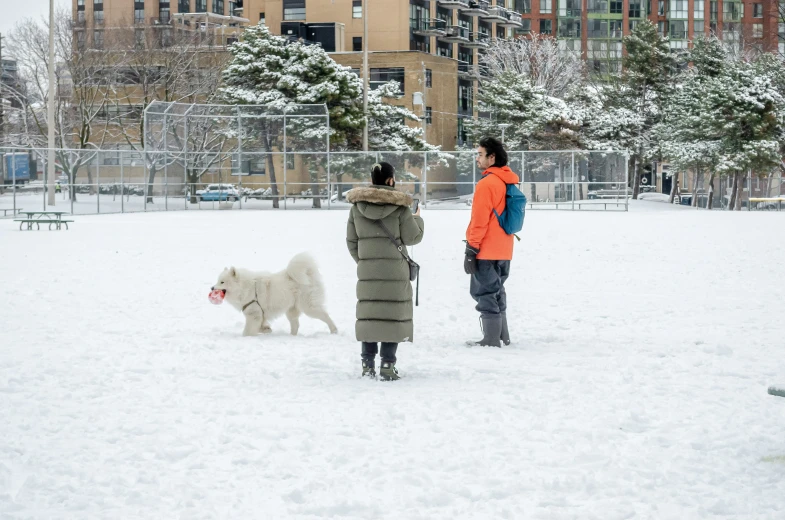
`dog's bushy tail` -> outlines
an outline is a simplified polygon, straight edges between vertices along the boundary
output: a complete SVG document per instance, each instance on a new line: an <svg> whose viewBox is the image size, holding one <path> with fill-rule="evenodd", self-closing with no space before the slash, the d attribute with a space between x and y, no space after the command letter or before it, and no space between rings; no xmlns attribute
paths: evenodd
<svg viewBox="0 0 785 520"><path fill-rule="evenodd" d="M300 253L292 258L288 265L286 270L288 275L298 284L306 286L321 286L321 279L317 264L313 257L307 253Z"/></svg>

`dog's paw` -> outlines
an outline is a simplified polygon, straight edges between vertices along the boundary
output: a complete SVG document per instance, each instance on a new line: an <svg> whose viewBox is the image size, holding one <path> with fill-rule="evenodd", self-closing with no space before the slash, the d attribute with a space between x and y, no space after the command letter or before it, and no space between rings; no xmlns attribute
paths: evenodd
<svg viewBox="0 0 785 520"><path fill-rule="evenodd" d="M271 327L267 326L263 326L265 327L262 327L261 332L264 334L268 334L272 333L272 331Z"/></svg>
<svg viewBox="0 0 785 520"><path fill-rule="evenodd" d="M330 330L330 334L336 334L338 333L338 329L337 328L333 328Z"/></svg>

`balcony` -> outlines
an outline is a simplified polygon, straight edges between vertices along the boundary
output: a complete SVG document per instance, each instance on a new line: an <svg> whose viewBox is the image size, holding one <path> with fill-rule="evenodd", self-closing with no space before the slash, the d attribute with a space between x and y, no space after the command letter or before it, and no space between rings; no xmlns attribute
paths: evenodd
<svg viewBox="0 0 785 520"><path fill-rule="evenodd" d="M172 26L172 21L170 16L164 15L165 16L153 17L150 18L150 25L155 26Z"/></svg>
<svg viewBox="0 0 785 520"><path fill-rule="evenodd" d="M503 23L508 21L506 10L502 7L494 6L489 8L486 15L482 15L479 17L487 22L496 23Z"/></svg>
<svg viewBox="0 0 785 520"><path fill-rule="evenodd" d="M497 22L498 26L509 28L522 28L523 26L522 19L521 15L515 12L507 11L505 9L504 14L507 19L503 22Z"/></svg>
<svg viewBox="0 0 785 520"><path fill-rule="evenodd" d="M488 12L489 4L487 1L483 0L479 1L471 0L469 2L469 8L461 9L460 14L469 16L478 17L487 16Z"/></svg>
<svg viewBox="0 0 785 520"><path fill-rule="evenodd" d="M469 6L469 0L438 0L438 5L446 9L467 9Z"/></svg>
<svg viewBox="0 0 785 520"><path fill-rule="evenodd" d="M489 35L482 33L470 33L468 42L463 43L464 46L468 48L485 48L489 45L490 39Z"/></svg>
<svg viewBox="0 0 785 520"><path fill-rule="evenodd" d="M447 22L439 19L429 19L427 20L420 19L416 20L412 20L412 31L415 35L427 37L433 36L438 37L446 36Z"/></svg>
<svg viewBox="0 0 785 520"><path fill-rule="evenodd" d="M447 26L445 35L439 37L439 40L444 42L451 43L464 43L469 42L469 37L470 33L469 29L459 26L451 25Z"/></svg>
<svg viewBox="0 0 785 520"><path fill-rule="evenodd" d="M472 64L467 62L459 61L458 66L458 75L460 79L468 80L473 81L478 81L480 78L480 74L476 67Z"/></svg>

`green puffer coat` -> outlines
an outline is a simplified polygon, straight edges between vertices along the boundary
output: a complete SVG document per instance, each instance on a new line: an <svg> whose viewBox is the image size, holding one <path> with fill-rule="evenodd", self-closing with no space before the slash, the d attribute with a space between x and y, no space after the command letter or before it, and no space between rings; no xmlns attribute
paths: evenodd
<svg viewBox="0 0 785 520"><path fill-rule="evenodd" d="M357 265L357 281L356 335L357 341L372 342L413 342L413 293L409 275L409 266L376 220L381 219L392 234L407 247L421 243L424 232L424 222L419 216L415 217L410 210L412 197L384 185L351 189L347 195L347 200L353 204L347 226L347 246Z"/></svg>

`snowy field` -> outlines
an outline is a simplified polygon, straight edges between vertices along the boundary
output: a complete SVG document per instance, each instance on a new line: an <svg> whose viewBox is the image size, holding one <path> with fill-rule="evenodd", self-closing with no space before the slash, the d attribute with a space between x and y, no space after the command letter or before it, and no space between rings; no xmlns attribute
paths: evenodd
<svg viewBox="0 0 785 520"><path fill-rule="evenodd" d="M318 519L716 519L785 519L785 399L766 395L767 384L785 380L785 282L781 265L785 254L785 216L779 213L710 212L637 201L629 213L529 212L508 285L513 345L502 349L465 348L465 339L478 337L479 326L462 269L463 233L470 213L425 211L426 236L413 255L422 265L420 304L415 313L415 343L399 347L400 382L361 380L359 348L353 337L355 272L344 242L346 212L181 212L77 217L70 231L20 232L11 220L0 220L0 494L0 519ZM241 338L242 316L227 305L212 306L206 295L224 265L280 270L291 256L305 249L318 256L327 285L330 311L341 332L331 337L322 323L303 317L300 337L289 337L286 319L274 322L272 336Z"/></svg>

